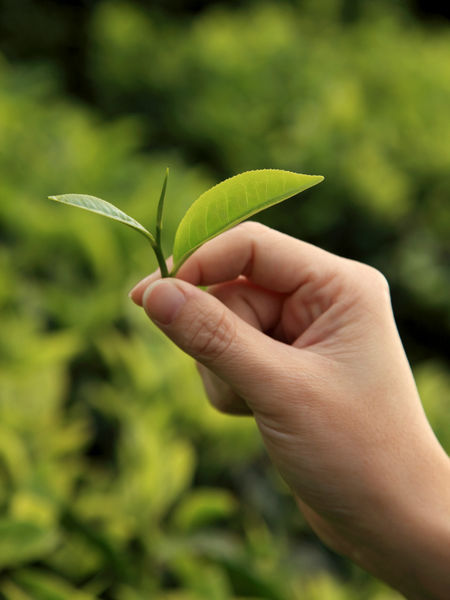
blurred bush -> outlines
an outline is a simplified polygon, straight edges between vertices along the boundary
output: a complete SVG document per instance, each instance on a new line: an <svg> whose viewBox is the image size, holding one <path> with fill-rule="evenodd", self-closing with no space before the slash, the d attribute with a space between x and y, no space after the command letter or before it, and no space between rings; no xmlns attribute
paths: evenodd
<svg viewBox="0 0 450 600"><path fill-rule="evenodd" d="M0 598L11 600L79 598L185 600L247 598L323 600L393 600L399 596L324 548L311 537L282 483L269 466L252 421L221 416L207 406L191 361L170 345L126 297L127 289L156 266L149 246L129 229L46 201L48 194L79 191L104 197L151 227L165 167L171 166L166 219L166 249L170 244L178 220L192 200L217 179L249 168L277 167L324 174L328 180L300 201L293 199L263 215L266 223L342 254L364 260L382 269L391 281L395 309L428 416L443 446L450 450L449 376L445 342L450 327L449 218L446 193L449 181L450 44L447 29L425 30L387 1L346 23L341 17L343 3L329 0L322 3L251 3L233 7L213 6L184 21L133 2L96 2L88 16L83 49L94 107L64 95L55 61L0 63L0 503Z"/></svg>

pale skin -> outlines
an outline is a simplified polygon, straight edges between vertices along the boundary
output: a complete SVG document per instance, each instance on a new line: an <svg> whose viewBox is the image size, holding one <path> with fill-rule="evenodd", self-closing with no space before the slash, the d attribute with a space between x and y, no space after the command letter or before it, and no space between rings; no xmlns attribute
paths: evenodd
<svg viewBox="0 0 450 600"><path fill-rule="evenodd" d="M345 555L404 594L409 600L448 600L450 596L450 460L435 437L423 411L415 383L395 325L387 282L381 273L367 265L337 256L253 222L244 223L206 243L185 262L174 279L159 279L159 271L142 280L131 292L131 297L174 342L197 361L207 394L213 405L225 413L253 415L271 459L291 489L301 511L320 538L335 551ZM208 293L197 288L208 285Z"/></svg>

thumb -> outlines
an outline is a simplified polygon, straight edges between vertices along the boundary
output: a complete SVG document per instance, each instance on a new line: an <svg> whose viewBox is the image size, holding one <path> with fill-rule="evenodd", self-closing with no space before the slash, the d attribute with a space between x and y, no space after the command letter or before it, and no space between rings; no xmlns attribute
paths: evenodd
<svg viewBox="0 0 450 600"><path fill-rule="evenodd" d="M251 407L252 399L258 399L271 393L272 382L283 377L283 365L284 345L268 337L239 318L215 297L182 280L169 278L164 278L151 283L144 292L142 303L144 309L150 318L174 343L225 381L241 396L246 399Z"/></svg>

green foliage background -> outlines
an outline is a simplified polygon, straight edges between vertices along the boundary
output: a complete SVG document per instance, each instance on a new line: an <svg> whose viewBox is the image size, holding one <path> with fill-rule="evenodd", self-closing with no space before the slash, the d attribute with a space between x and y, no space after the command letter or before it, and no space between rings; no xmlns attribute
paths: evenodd
<svg viewBox="0 0 450 600"><path fill-rule="evenodd" d="M267 459L252 421L220 415L208 406L191 360L167 342L125 295L130 287L156 266L149 246L129 229L47 202L47 195L77 191L106 198L151 227L165 166L171 166L165 239L168 249L179 217L200 193L222 178L251 168L270 167L325 174L326 183L261 215L263 221L280 230L380 268L391 282L394 310L429 419L444 448L450 449L450 410L447 344L450 327L449 291L450 35L445 22L419 23L410 9L400 9L396 2L356 3L353 12L345 0L207 3L110 1L57 3L5 1L0 20L0 352L0 598L10 600L108 599L221 600L233 599L392 600L400 596L322 546L311 533Z"/></svg>

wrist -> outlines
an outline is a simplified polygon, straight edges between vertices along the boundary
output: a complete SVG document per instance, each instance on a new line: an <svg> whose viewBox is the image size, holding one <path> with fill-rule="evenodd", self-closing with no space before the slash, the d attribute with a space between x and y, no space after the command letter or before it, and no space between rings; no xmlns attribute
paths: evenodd
<svg viewBox="0 0 450 600"><path fill-rule="evenodd" d="M324 542L336 551L347 556L356 563L400 592L409 600L448 600L450 581L450 459L436 442L431 451L425 453L417 451L411 473L407 467L389 479L385 476L378 480L377 492L370 495L370 501L359 503L360 511L345 516L318 514L296 496L299 506L314 529Z"/></svg>
<svg viewBox="0 0 450 600"><path fill-rule="evenodd" d="M410 595L412 599L422 600L426 599L435 600L447 600L450 588L450 508L446 512L423 515L421 526L418 530L419 535L415 555L415 563L411 560L417 580L418 593L414 596L412 590ZM423 537L419 538L422 531Z"/></svg>
<svg viewBox="0 0 450 600"><path fill-rule="evenodd" d="M416 469L418 476L414 485L408 488L404 487L399 497L384 496L384 506L374 521L377 525L364 542L354 545L351 552L353 560L403 593L408 600L447 600L450 588L450 460L439 446L439 451L428 465L428 470L424 465Z"/></svg>
<svg viewBox="0 0 450 600"><path fill-rule="evenodd" d="M419 494L416 500L410 497L410 510L405 512L405 524L408 529L408 534L403 545L403 555L402 562L410 580L409 586L405 586L405 596L413 600L448 600L450 587L450 459L446 456L439 456L443 460L439 469L437 463L433 471L432 481L423 481L424 493Z"/></svg>

